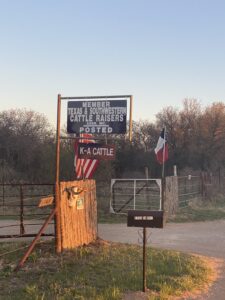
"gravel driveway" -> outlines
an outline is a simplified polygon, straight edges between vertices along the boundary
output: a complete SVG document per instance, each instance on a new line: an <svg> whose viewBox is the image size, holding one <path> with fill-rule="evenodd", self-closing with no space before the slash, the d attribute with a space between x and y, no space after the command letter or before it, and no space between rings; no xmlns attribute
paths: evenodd
<svg viewBox="0 0 225 300"><path fill-rule="evenodd" d="M220 221L187 223L178 224L174 223L167 224L164 229L148 229L149 239L149 245L162 248L182 251L192 253L194 253L221 259L225 261L225 220ZM127 227L126 224L99 224L98 229L98 234L103 239L115 242L132 243L137 244L139 239L138 228ZM220 268L221 275L206 294L192 298L187 299L212 300L225 300L225 264L222 260Z"/></svg>

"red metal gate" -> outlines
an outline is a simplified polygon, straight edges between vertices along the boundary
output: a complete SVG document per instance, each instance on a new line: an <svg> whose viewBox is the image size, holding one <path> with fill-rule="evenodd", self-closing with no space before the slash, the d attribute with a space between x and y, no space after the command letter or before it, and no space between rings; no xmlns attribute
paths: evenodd
<svg viewBox="0 0 225 300"><path fill-rule="evenodd" d="M34 237L37 233L43 222L50 213L52 207L48 206L39 208L38 206L40 199L47 196L54 196L54 184L48 183L40 183L36 184L26 183L2 183L0 186L0 238L9 238L30 237ZM49 236L54 236L54 230L53 226L49 226L48 232L42 235Z"/></svg>

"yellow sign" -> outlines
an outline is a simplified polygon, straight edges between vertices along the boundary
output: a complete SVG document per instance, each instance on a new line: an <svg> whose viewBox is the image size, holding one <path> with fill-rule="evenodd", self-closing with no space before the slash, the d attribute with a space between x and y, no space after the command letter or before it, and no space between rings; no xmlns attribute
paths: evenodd
<svg viewBox="0 0 225 300"><path fill-rule="evenodd" d="M84 198L78 198L76 202L77 206L77 208L78 210L83 209L84 209Z"/></svg>
<svg viewBox="0 0 225 300"><path fill-rule="evenodd" d="M52 196L48 196L50 197L41 198L39 203L38 207L43 207L47 206L52 205L54 201L54 197Z"/></svg>

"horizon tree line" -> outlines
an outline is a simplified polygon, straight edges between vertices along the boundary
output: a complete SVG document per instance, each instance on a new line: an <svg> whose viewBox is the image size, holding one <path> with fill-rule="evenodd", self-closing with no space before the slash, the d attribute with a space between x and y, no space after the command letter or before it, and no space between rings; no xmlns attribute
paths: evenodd
<svg viewBox="0 0 225 300"><path fill-rule="evenodd" d="M116 159L112 162L102 161L94 176L98 181L124 177L143 177L145 168L149 168L150 177L161 177L161 166L156 162L154 150L162 128L166 127L169 150L169 159L166 163L166 175L173 175L173 165L177 166L179 175L187 169L197 172L203 171L214 172L225 169L225 104L221 102L215 102L205 107L196 99L184 99L181 109L171 106L165 107L156 114L155 122L145 120L133 121L133 138L131 143L125 135L114 135L113 139L116 146ZM16 182L20 181L33 182L54 182L55 154L55 129L49 122L46 116L35 111L22 109L12 109L0 112L0 143L1 181ZM75 178L73 162L74 162L74 146L72 140L61 140L61 180L71 180Z"/></svg>

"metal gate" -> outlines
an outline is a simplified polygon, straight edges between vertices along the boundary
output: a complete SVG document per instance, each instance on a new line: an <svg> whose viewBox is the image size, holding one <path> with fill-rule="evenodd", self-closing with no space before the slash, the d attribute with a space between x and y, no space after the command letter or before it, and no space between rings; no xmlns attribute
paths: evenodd
<svg viewBox="0 0 225 300"><path fill-rule="evenodd" d="M4 183L0 185L0 238L23 237L30 237L35 236L46 218L50 213L51 209L52 208L48 206L40 208L38 206L40 199L46 196L54 195L54 184L40 184L18 183L8 184ZM49 233L41 234L47 236L54 235L54 229L52 225L48 232Z"/></svg>
<svg viewBox="0 0 225 300"><path fill-rule="evenodd" d="M120 214L125 213L129 210L162 210L162 192L161 179L112 179L111 182L110 212Z"/></svg>
<svg viewBox="0 0 225 300"><path fill-rule="evenodd" d="M200 176L193 176L189 175L187 176L181 176L177 177L178 179L178 196L179 208L181 208L188 207L190 203L196 200L201 200L202 198L202 181Z"/></svg>

